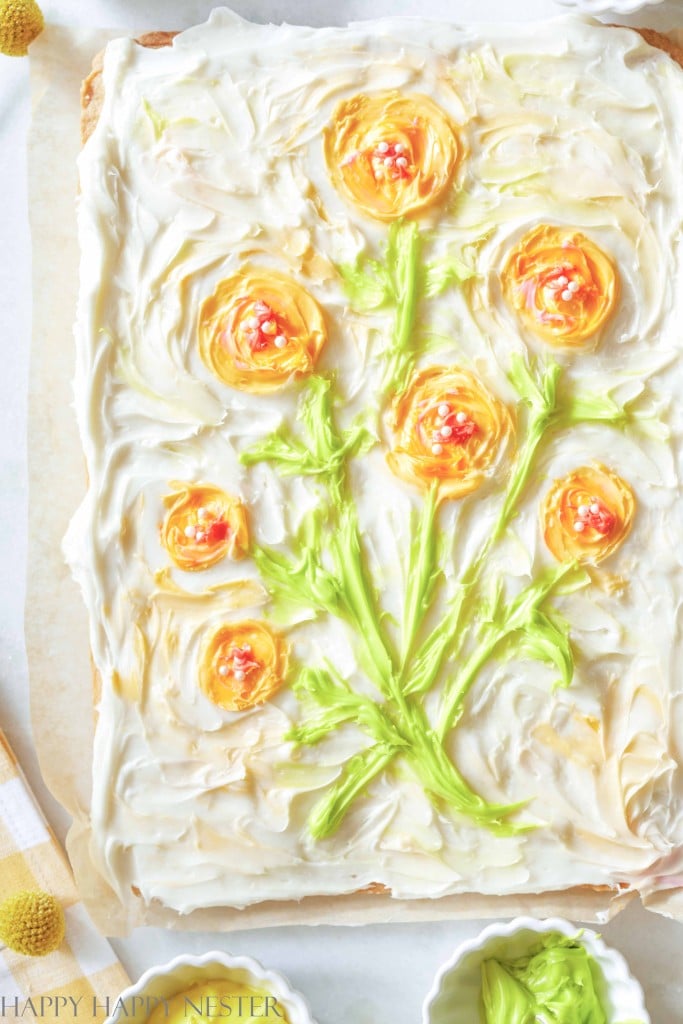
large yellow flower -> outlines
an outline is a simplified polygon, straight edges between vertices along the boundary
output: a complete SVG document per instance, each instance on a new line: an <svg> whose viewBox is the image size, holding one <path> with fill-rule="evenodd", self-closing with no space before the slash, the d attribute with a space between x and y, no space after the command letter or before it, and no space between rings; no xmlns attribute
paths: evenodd
<svg viewBox="0 0 683 1024"><path fill-rule="evenodd" d="M542 504L540 515L542 529L547 546L558 561L576 560L596 564L611 555L623 542L630 531L635 510L635 498L629 485L617 474L600 464L596 463L590 466L584 466L555 481Z"/></svg>
<svg viewBox="0 0 683 1024"><path fill-rule="evenodd" d="M173 482L174 491L163 499L168 510L160 531L161 542L179 569L190 571L206 569L226 556L236 559L242 557L247 551L249 540L245 508L240 500L227 494L217 487L205 484L197 485Z"/></svg>
<svg viewBox="0 0 683 1024"><path fill-rule="evenodd" d="M255 620L247 620L221 626L209 638L202 651L199 668L199 684L202 691L213 703L229 711L242 711L266 702L283 684L288 670L288 649L284 640L267 625Z"/></svg>
<svg viewBox="0 0 683 1024"><path fill-rule="evenodd" d="M292 378L311 374L327 336L322 311L310 293L290 277L267 269L245 268L233 276L220 282L212 295L202 303L199 321L199 351L204 362L221 381L235 388L255 393L266 393L282 389Z"/></svg>
<svg viewBox="0 0 683 1024"><path fill-rule="evenodd" d="M525 235L509 255L502 272L502 284L507 301L530 330L545 340L558 345L578 345L595 336L614 310L618 294L618 275L611 258L582 233L565 228L541 224Z"/></svg>
<svg viewBox="0 0 683 1024"><path fill-rule="evenodd" d="M391 425L395 436L395 443L387 458L390 467L396 475L422 489L428 489L436 480L440 499L460 498L476 490L493 471L513 433L512 420L506 407L488 391L474 375L462 368L434 366L415 372L405 391L394 400Z"/></svg>
<svg viewBox="0 0 683 1024"><path fill-rule="evenodd" d="M459 157L459 147L455 129L447 116L429 97L422 95L404 95L394 91L370 95L360 94L342 102L336 109L332 125L324 131L324 151L331 179L338 190L369 216L388 221L420 210L440 200L451 183Z"/></svg>

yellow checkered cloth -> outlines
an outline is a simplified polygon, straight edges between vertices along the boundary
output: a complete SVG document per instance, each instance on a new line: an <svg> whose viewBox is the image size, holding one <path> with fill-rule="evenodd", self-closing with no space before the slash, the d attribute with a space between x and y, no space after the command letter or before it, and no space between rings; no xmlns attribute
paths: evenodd
<svg viewBox="0 0 683 1024"><path fill-rule="evenodd" d="M36 958L19 955L6 948L0 951L0 1020L39 1019L42 1024L62 1024L73 1021L103 1022L129 980L110 945L93 926L79 897L66 857L38 807L5 736L0 730L0 898L4 899L19 891L40 889L53 894L63 904L66 920L66 937L60 948L47 956Z"/></svg>

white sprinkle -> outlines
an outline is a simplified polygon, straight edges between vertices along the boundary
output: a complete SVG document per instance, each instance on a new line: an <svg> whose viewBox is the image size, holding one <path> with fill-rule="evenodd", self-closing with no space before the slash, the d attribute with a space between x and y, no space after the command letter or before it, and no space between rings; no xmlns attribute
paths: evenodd
<svg viewBox="0 0 683 1024"><path fill-rule="evenodd" d="M580 533L584 531L585 527L585 523L580 520L576 520L573 527L576 532Z"/></svg>
<svg viewBox="0 0 683 1024"><path fill-rule="evenodd" d="M568 283L568 278L564 275L559 276L556 280L557 285L563 287L567 285Z"/></svg>
<svg viewBox="0 0 683 1024"><path fill-rule="evenodd" d="M228 674L229 670L227 665L223 664L222 663L219 667L218 671L221 676L225 676Z"/></svg>
<svg viewBox="0 0 683 1024"><path fill-rule="evenodd" d="M568 286L568 290L575 293L579 290L580 286L578 282L574 280L574 281L569 282Z"/></svg>
<svg viewBox="0 0 683 1024"><path fill-rule="evenodd" d="M396 164L398 167L405 168L408 166L408 162L407 158L401 156L396 159Z"/></svg>
<svg viewBox="0 0 683 1024"><path fill-rule="evenodd" d="M432 445L431 450L434 455L438 455L442 454L443 450L443 445L436 443Z"/></svg>
<svg viewBox="0 0 683 1024"><path fill-rule="evenodd" d="M573 292L568 289L566 289L562 292L561 298L565 301L570 301L573 297Z"/></svg>
<svg viewBox="0 0 683 1024"><path fill-rule="evenodd" d="M234 678L238 681L243 681L245 677L245 673L244 671L240 669L236 669L234 673Z"/></svg>
<svg viewBox="0 0 683 1024"><path fill-rule="evenodd" d="M456 422L460 424L465 423L467 419L467 414L463 411L459 411L456 416Z"/></svg>
<svg viewBox="0 0 683 1024"><path fill-rule="evenodd" d="M441 428L440 433L443 438L449 438L453 432L453 428L447 425Z"/></svg>
<svg viewBox="0 0 683 1024"><path fill-rule="evenodd" d="M202 530L197 530L195 534L195 540L199 542L203 540L205 536L204 532L200 531Z"/></svg>
<svg viewBox="0 0 683 1024"><path fill-rule="evenodd" d="M275 334L277 330L277 326L275 322L269 320L262 323L261 328L262 332L268 335Z"/></svg>
<svg viewBox="0 0 683 1024"><path fill-rule="evenodd" d="M275 346L280 349L285 347L287 343L286 337L283 335L277 335L274 342Z"/></svg>
<svg viewBox="0 0 683 1024"><path fill-rule="evenodd" d="M197 514L199 519L203 519L206 518L207 514L207 509L204 507L202 507L198 509L198 513Z"/></svg>
<svg viewBox="0 0 683 1024"><path fill-rule="evenodd" d="M395 144L394 149L395 153L400 155L404 152L405 148L404 144L399 142Z"/></svg>
<svg viewBox="0 0 683 1024"><path fill-rule="evenodd" d="M578 507L578 513L579 517L584 518L588 517L589 511L589 506L583 504Z"/></svg>
<svg viewBox="0 0 683 1024"><path fill-rule="evenodd" d="M593 503L590 507L590 511L593 515L597 515L600 511L600 507L597 503Z"/></svg>
<svg viewBox="0 0 683 1024"><path fill-rule="evenodd" d="M184 533L186 537L190 538L194 537L196 527L189 525L185 528Z"/></svg>
<svg viewBox="0 0 683 1024"><path fill-rule="evenodd" d="M242 650L246 653L250 653L252 649L250 644L246 642L243 646Z"/></svg>
<svg viewBox="0 0 683 1024"><path fill-rule="evenodd" d="M258 329L259 325L259 321L257 317L251 315L246 321L246 325L250 330L254 330Z"/></svg>
<svg viewBox="0 0 683 1024"><path fill-rule="evenodd" d="M395 158L391 156L386 156L384 159L384 165L387 167L393 167L395 162Z"/></svg>
<svg viewBox="0 0 683 1024"><path fill-rule="evenodd" d="M447 403L443 403L438 406L438 414L443 417L447 416L450 412L450 407Z"/></svg>
<svg viewBox="0 0 683 1024"><path fill-rule="evenodd" d="M377 151L382 154L386 153L389 149L389 144L383 141L379 143L377 147Z"/></svg>

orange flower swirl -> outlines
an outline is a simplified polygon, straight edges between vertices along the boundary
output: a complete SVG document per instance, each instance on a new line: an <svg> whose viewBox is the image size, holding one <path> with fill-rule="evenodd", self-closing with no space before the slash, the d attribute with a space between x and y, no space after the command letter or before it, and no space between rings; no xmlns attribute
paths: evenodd
<svg viewBox="0 0 683 1024"><path fill-rule="evenodd" d="M583 234L564 228L542 224L525 235L509 255L502 273L503 290L508 303L531 331L547 341L559 345L579 345L596 334L613 312L619 291L617 272L611 258Z"/></svg>
<svg viewBox="0 0 683 1024"><path fill-rule="evenodd" d="M252 619L221 626L209 638L201 654L199 669L199 686L204 695L215 704L229 711L243 711L267 701L282 685L286 677L288 666L288 648L283 639L266 624Z"/></svg>
<svg viewBox="0 0 683 1024"><path fill-rule="evenodd" d="M611 555L623 542L630 531L635 510L635 498L629 485L614 472L600 464L596 463L591 466L580 467L561 479L556 480L544 500L540 513L542 529L547 546L558 561L576 560L596 564Z"/></svg>
<svg viewBox="0 0 683 1024"><path fill-rule="evenodd" d="M229 386L254 393L269 393L283 388L294 377L311 374L327 336L322 311L310 293L290 277L270 270L245 268L235 275L220 282L212 295L202 303L199 321L199 352L206 366L222 381Z"/></svg>
<svg viewBox="0 0 683 1024"><path fill-rule="evenodd" d="M386 458L395 475L422 489L428 489L436 480L441 500L460 498L476 490L493 471L513 432L513 424L508 410L499 400L489 393L474 375L457 367L433 366L415 373L404 393L396 398L392 412L395 445Z"/></svg>
<svg viewBox="0 0 683 1024"><path fill-rule="evenodd" d="M161 542L176 565L182 570L193 571L206 569L227 556L233 559L242 558L248 549L249 539L245 509L242 502L212 485L196 485L173 482L174 492L164 497L164 503L168 510L160 531Z"/></svg>
<svg viewBox="0 0 683 1024"><path fill-rule="evenodd" d="M369 96L361 94L342 102L336 109L332 125L324 131L324 153L331 179L336 188L367 215L386 222L420 210L441 199L451 182L459 157L460 150L455 129L446 114L426 95L402 95L394 91Z"/></svg>

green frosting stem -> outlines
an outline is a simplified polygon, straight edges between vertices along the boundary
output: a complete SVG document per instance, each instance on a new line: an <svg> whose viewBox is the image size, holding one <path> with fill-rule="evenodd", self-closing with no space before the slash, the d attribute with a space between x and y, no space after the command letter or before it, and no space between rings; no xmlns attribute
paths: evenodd
<svg viewBox="0 0 683 1024"><path fill-rule="evenodd" d="M394 690L394 671L391 657L384 638L378 613L367 579L361 547L359 529L355 508L349 500L339 510L337 528L330 537L329 546L333 556L344 607L349 620L354 627L357 637L362 640L363 666L384 695L392 695Z"/></svg>
<svg viewBox="0 0 683 1024"><path fill-rule="evenodd" d="M438 487L434 484L423 504L418 527L411 540L402 630L402 650L401 673L405 672L412 650L415 638L424 616L428 612L432 595L439 573L437 562L436 519L438 504L437 499Z"/></svg>
<svg viewBox="0 0 683 1024"><path fill-rule="evenodd" d="M418 299L418 281L420 269L420 235L415 222L401 223L391 227L386 262L396 309L394 327L392 335L390 354L383 380L382 390L384 394L402 390L415 362L417 346L413 344L413 335Z"/></svg>
<svg viewBox="0 0 683 1024"><path fill-rule="evenodd" d="M482 1024L536 1024L540 1020L546 1024L608 1024L600 996L603 980L599 965L580 942L559 933L548 933L524 956L508 960L491 958L481 964L481 994Z"/></svg>

